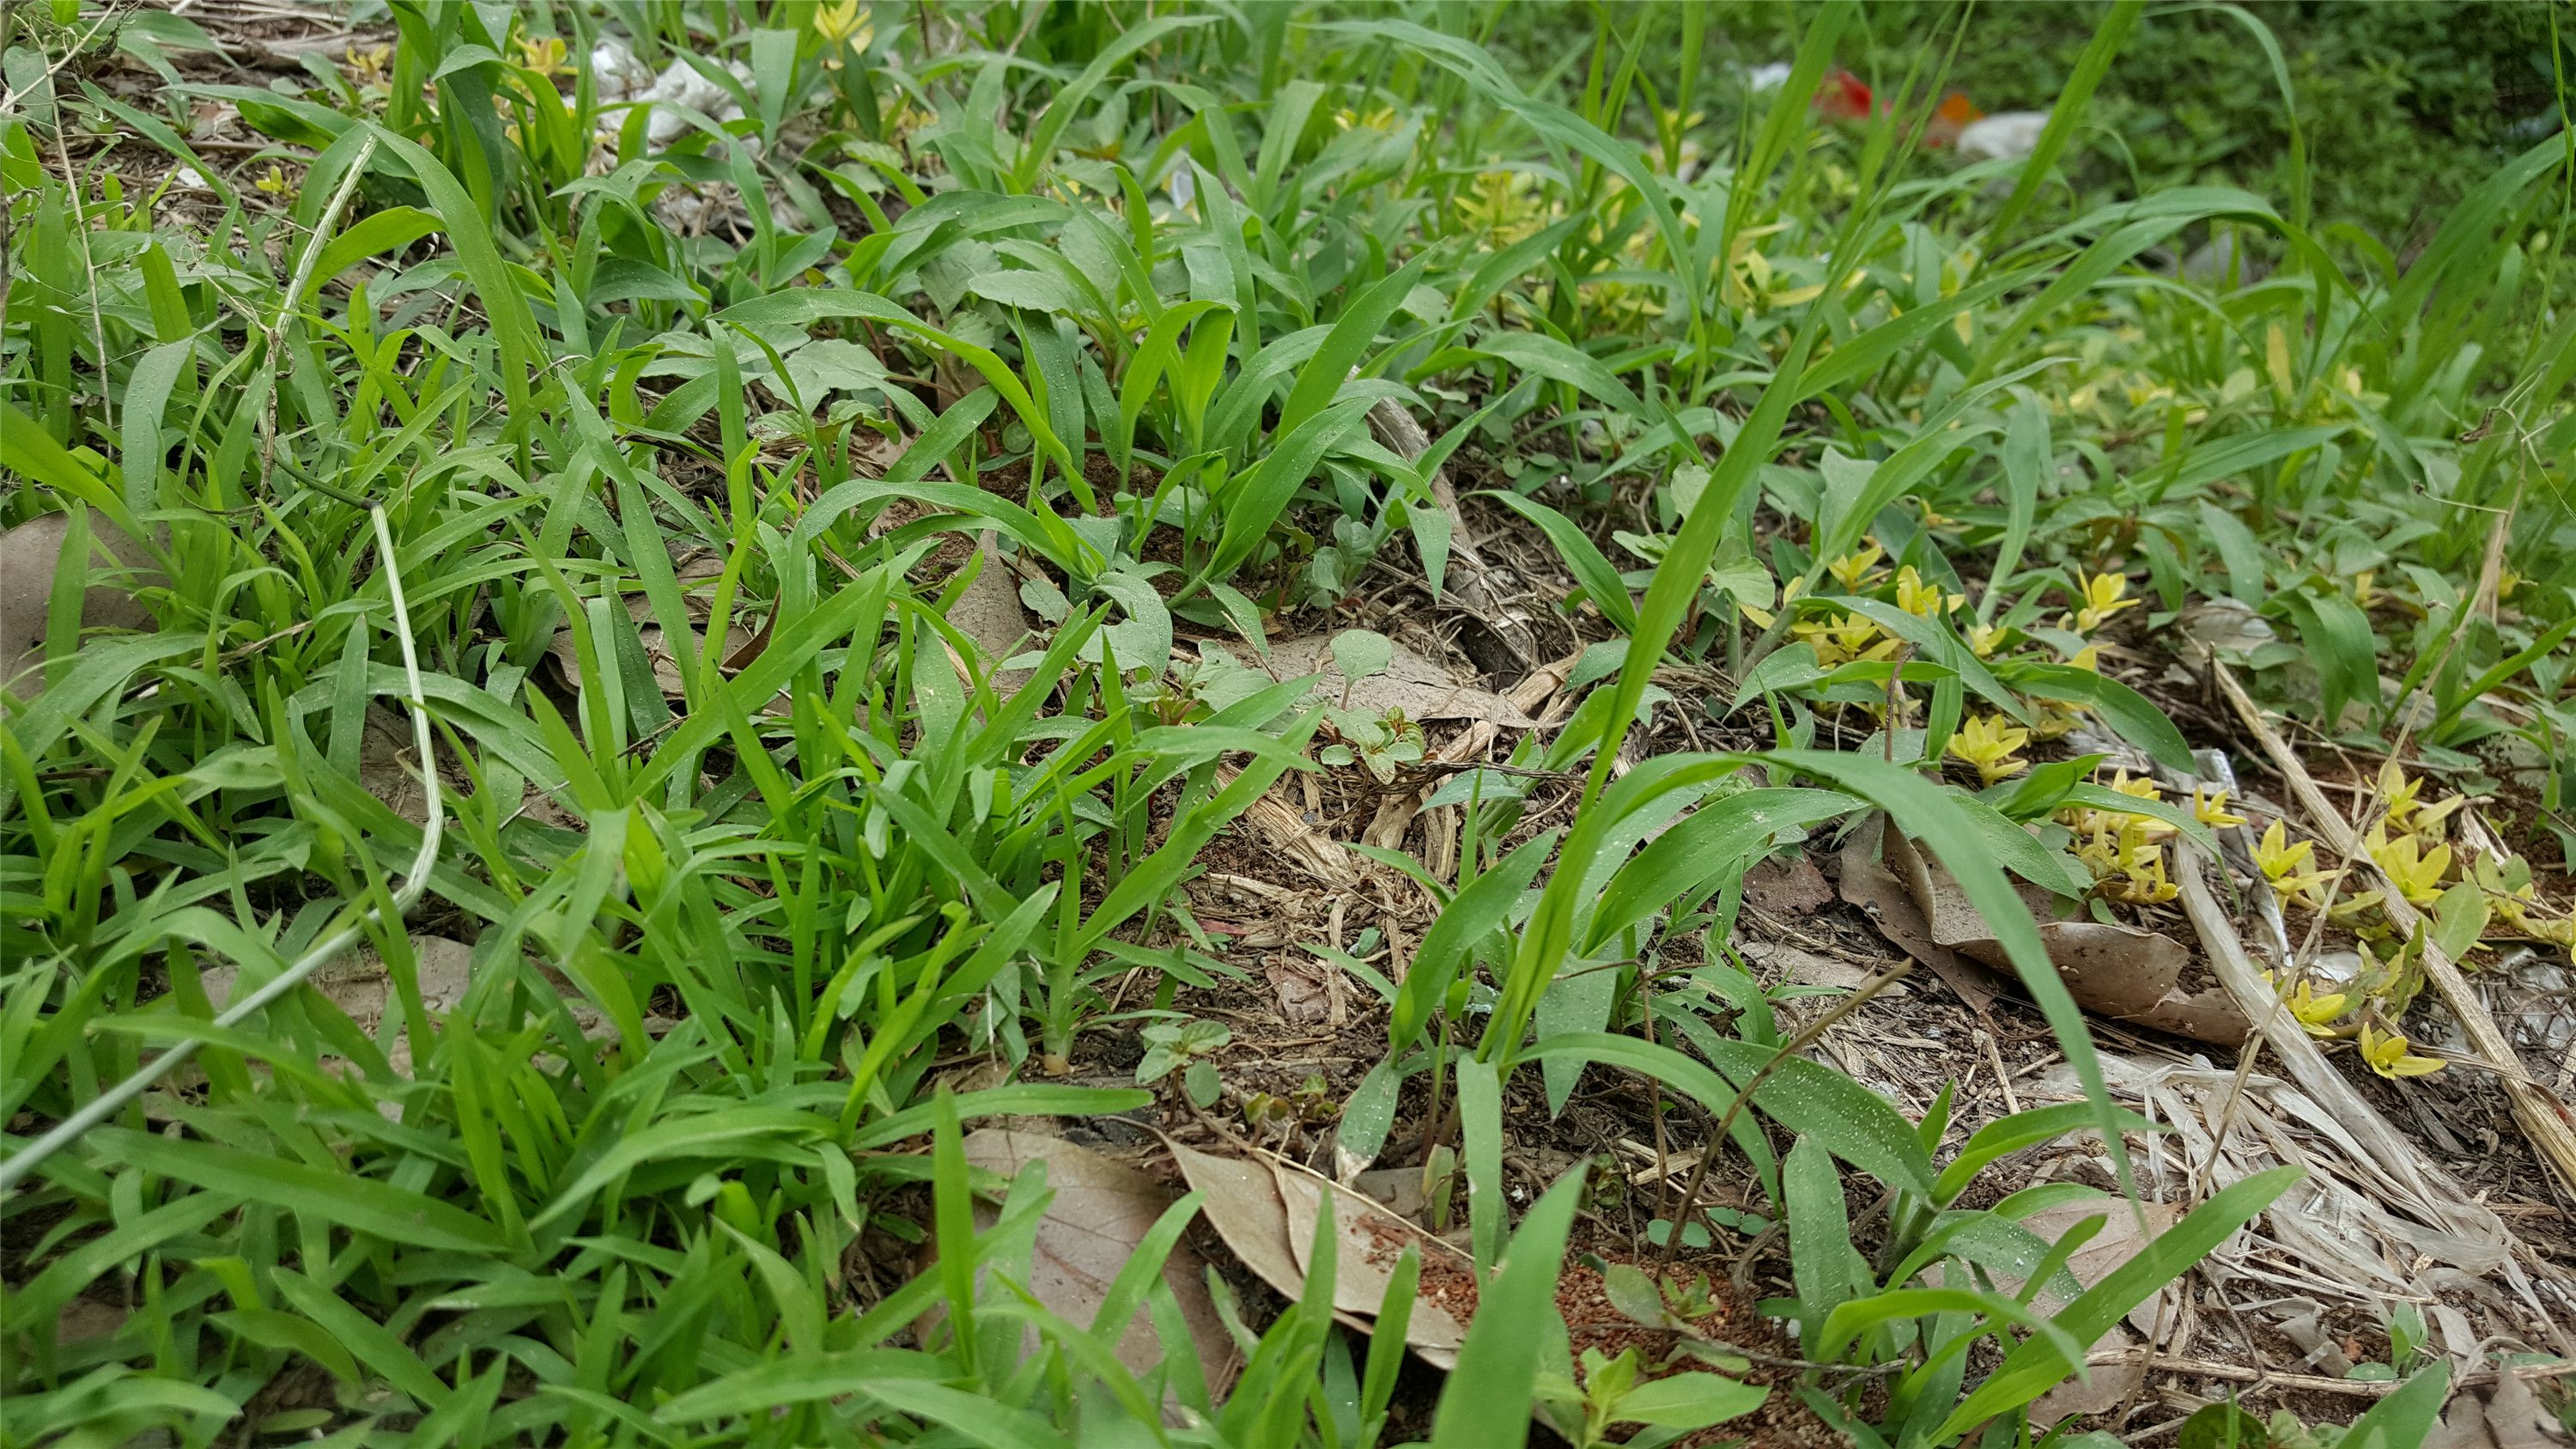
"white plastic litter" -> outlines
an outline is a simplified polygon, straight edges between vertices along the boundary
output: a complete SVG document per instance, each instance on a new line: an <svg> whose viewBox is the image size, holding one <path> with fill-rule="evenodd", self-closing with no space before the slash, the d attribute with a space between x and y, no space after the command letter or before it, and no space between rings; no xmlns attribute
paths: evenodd
<svg viewBox="0 0 2576 1449"><path fill-rule="evenodd" d="M723 124L746 114L731 93L682 59L675 59L657 77L620 38L605 35L593 49L591 61L602 102L628 102L655 106L647 130L648 144L656 149L667 147L690 128L680 111L695 111ZM752 71L740 61L725 61L723 67L748 88L752 83ZM613 138L623 114L606 118L603 134Z"/></svg>
<svg viewBox="0 0 2576 1449"><path fill-rule="evenodd" d="M1966 125L1960 132L1956 143L1958 153L1964 160L2017 159L2029 156L2035 150L2050 115L2044 111L2008 111L1985 116Z"/></svg>
<svg viewBox="0 0 2576 1449"><path fill-rule="evenodd" d="M591 51L590 64L599 96L603 102L626 100L655 83L654 72L633 51L625 41L615 36L603 35Z"/></svg>

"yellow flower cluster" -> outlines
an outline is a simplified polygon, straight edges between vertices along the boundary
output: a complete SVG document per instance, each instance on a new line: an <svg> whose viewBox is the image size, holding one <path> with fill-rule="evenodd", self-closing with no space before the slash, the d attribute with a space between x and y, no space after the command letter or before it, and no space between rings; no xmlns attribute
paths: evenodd
<svg viewBox="0 0 2576 1449"><path fill-rule="evenodd" d="M2088 867L2103 898L2138 905L2160 904L2175 898L2180 892L2167 873L2162 842L2177 833L2176 826L2154 814L2080 805L2059 811L2056 818L2077 833L2077 857ZM2148 802L2162 802L2162 795L2151 779L2131 779L2124 769L2117 771L2109 789ZM2215 807L2223 811L2224 791L2215 797Z"/></svg>
<svg viewBox="0 0 2576 1449"><path fill-rule="evenodd" d="M2028 762L2017 755L2030 739L2029 732L2008 722L2002 716L1989 714L1970 717L1950 736L1945 753L1977 770L1982 784L1991 785L2026 770Z"/></svg>
<svg viewBox="0 0 2576 1449"><path fill-rule="evenodd" d="M1903 642L1873 621L1851 612L1803 620L1790 625L1791 633L1814 647L1819 665L1827 669L1858 660L1889 660L1897 653ZM1913 565L1904 565L1893 579L1897 606L1913 616L1933 620L1954 611L1966 602L1964 595L1950 594L1923 578ZM1846 592L1860 593L1877 587L1886 577L1877 566L1884 552L1876 542L1867 542L1853 552L1828 561L1826 570ZM1770 627L1771 612L1743 605L1743 612L1764 628ZM1792 580L1783 595L1783 606L1796 597L1802 580Z"/></svg>
<svg viewBox="0 0 2576 1449"><path fill-rule="evenodd" d="M2359 1033L2359 1044L2363 1058L2372 1071L2386 1078L2395 1079L2425 1075L2441 1070L2446 1063L2443 1059L2411 1054L2408 1039L2401 1033L2382 1030L2372 1023L2363 1023Z"/></svg>
<svg viewBox="0 0 2576 1449"><path fill-rule="evenodd" d="M874 42L872 14L855 0L839 0L835 3L819 5L813 13L813 28L823 44L823 63L827 69L838 70L844 65L843 51L854 57L864 55Z"/></svg>
<svg viewBox="0 0 2576 1449"><path fill-rule="evenodd" d="M1820 666L1828 669L1859 660L1882 661L1892 659L1901 641L1885 635L1878 624L1850 612L1831 616L1803 619L1791 624L1791 634L1812 644Z"/></svg>
<svg viewBox="0 0 2576 1449"><path fill-rule="evenodd" d="M2110 572L2088 575L2079 570L2076 575L2078 606L2072 625L2078 633L2090 634L2119 611L2138 606L2141 601L2127 597L2128 582L2125 575Z"/></svg>
<svg viewBox="0 0 2576 1449"><path fill-rule="evenodd" d="M1518 171L1498 168L1479 172L1456 201L1458 215L1496 247L1506 247L1538 232L1546 223L1549 205L1534 193L1530 177Z"/></svg>
<svg viewBox="0 0 2576 1449"><path fill-rule="evenodd" d="M2254 861L2274 893L2284 905L2296 903L2310 910L2323 910L2327 903L2326 890L2341 877L2342 871L2326 872L2314 868L2314 843L2306 840L2289 841L2284 820L2274 819L2252 851Z"/></svg>
<svg viewBox="0 0 2576 1449"><path fill-rule="evenodd" d="M2453 851L2443 839L2449 817L2465 803L2459 795L2431 806L2420 801L2422 780L2410 778L2394 758L2384 764L2377 782L2386 811L2365 836L2364 845L2374 861L2408 902L2422 907L2437 901L2454 864Z"/></svg>

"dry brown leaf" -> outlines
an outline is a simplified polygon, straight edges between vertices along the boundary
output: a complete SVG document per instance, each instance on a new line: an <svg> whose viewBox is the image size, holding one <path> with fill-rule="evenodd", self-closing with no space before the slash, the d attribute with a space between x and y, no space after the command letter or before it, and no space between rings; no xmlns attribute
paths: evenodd
<svg viewBox="0 0 2576 1449"><path fill-rule="evenodd" d="M1839 858L1840 892L1844 900L1868 914L1881 932L1892 943L1920 961L1981 1015L1988 1013L1998 991L1991 975L1934 940L1929 925L1904 884L1876 856L1880 825L1874 820L1854 832Z"/></svg>
<svg viewBox="0 0 2576 1449"><path fill-rule="evenodd" d="M124 1329L130 1318L130 1311L123 1306L84 1296L76 1296L61 1309L55 1324L55 1343L59 1347L113 1336Z"/></svg>
<svg viewBox="0 0 2576 1449"><path fill-rule="evenodd" d="M2425 1441L2421 1449L2562 1449L2575 1440L2543 1408L2525 1380L2508 1372L2491 1389L2463 1391L2449 1405L2441 1423Z"/></svg>
<svg viewBox="0 0 2576 1449"><path fill-rule="evenodd" d="M1530 728L1538 722L1503 696L1465 682L1442 666L1392 640L1389 667L1348 687L1347 708L1372 715L1399 709L1410 721L1472 720L1509 728ZM1272 643L1268 662L1274 676L1283 679L1319 674L1318 691L1336 703L1344 701L1345 680L1332 656L1330 634L1314 634Z"/></svg>
<svg viewBox="0 0 2576 1449"><path fill-rule="evenodd" d="M1777 971L1784 980L1798 984L1845 990L1857 989L1877 974L1865 964L1824 955L1780 942L1755 939L1744 941L1740 948L1746 956ZM1882 996L1893 999L1908 994L1902 982L1882 989Z"/></svg>
<svg viewBox="0 0 2576 1449"><path fill-rule="evenodd" d="M639 623L638 635L660 692L668 699L677 701L685 697L684 676L662 627L652 622ZM570 629L560 629L549 643L546 653L555 661L567 683L577 688L580 676L577 653ZM726 632L721 657L728 660L745 656L755 637L751 631L739 625L731 625ZM687 646L694 655L703 647L703 635L694 628L688 632ZM640 615L650 608L639 599L630 603L630 611ZM603 667L614 667L613 661L603 660Z"/></svg>
<svg viewBox="0 0 2576 1449"><path fill-rule="evenodd" d="M1744 874L1745 903L1770 915L1788 917L1812 914L1834 901L1834 891L1815 864L1802 854L1784 860L1764 858Z"/></svg>
<svg viewBox="0 0 2576 1449"><path fill-rule="evenodd" d="M1417 1227L1386 1212L1372 1200L1312 1175L1274 1164L1281 1199L1287 1214L1288 1240L1303 1276L1312 1269L1311 1255L1326 1192L1332 1192L1336 1238L1334 1295L1337 1311L1374 1316L1382 1306L1394 1267L1406 1246L1417 1246L1426 1268L1408 1324L1407 1341L1417 1349L1434 1353L1454 1353L1466 1333L1461 1319L1453 1313L1432 1255L1451 1256L1455 1252ZM1457 1309L1472 1317L1472 1307L1457 1303Z"/></svg>
<svg viewBox="0 0 2576 1449"><path fill-rule="evenodd" d="M2194 957L2189 949L2168 935L2126 925L2088 920L2049 921L2052 899L2041 887L2015 882L2038 921L2038 935L2075 1002L2095 1014L2220 1045L2240 1045L2250 1026L2222 986L2185 990L2181 982ZM1884 855L1913 896L1935 942L1999 971L2011 971L2010 958L1945 866L1897 832L1887 832Z"/></svg>
<svg viewBox="0 0 2576 1449"><path fill-rule="evenodd" d="M1414 792L1387 794L1363 835L1363 843L1382 849L1400 849L1405 833L1442 782L1435 780ZM1583 656L1580 650L1532 672L1507 694L1507 703L1526 714L1543 717L1552 712L1552 702ZM1432 812L1423 860L1435 878L1450 879L1455 875L1459 806ZM1430 761L1453 765L1481 759L1500 736L1500 725L1480 720L1432 753Z"/></svg>
<svg viewBox="0 0 2576 1449"><path fill-rule="evenodd" d="M2127 1401L2145 1383L2146 1367L2143 1355L2090 1366L2086 1379L2065 1381L2033 1402L2028 1412L2033 1429L2048 1429L2063 1419L2111 1413ZM2116 1323L2094 1347L2098 1353L2133 1353L2138 1342L2126 1328Z"/></svg>
<svg viewBox="0 0 2576 1449"><path fill-rule="evenodd" d="M1423 1167L1415 1166L1364 1170L1356 1174L1349 1183L1353 1189L1365 1194L1400 1216L1416 1218L1429 1206Z"/></svg>
<svg viewBox="0 0 2576 1449"><path fill-rule="evenodd" d="M1459 1285L1472 1285L1472 1273L1452 1248L1359 1194L1294 1169L1201 1153L1175 1144L1171 1149L1191 1187L1206 1194L1202 1211L1243 1265L1292 1299L1304 1295L1307 1263L1325 1191L1333 1191L1336 1239L1335 1315L1364 1333L1382 1302L1392 1268L1406 1245L1419 1246L1424 1266L1420 1290L1408 1324L1407 1342L1437 1367L1452 1361L1465 1329L1450 1305L1472 1317L1472 1302Z"/></svg>
<svg viewBox="0 0 2576 1449"><path fill-rule="evenodd" d="M1030 670L998 671L998 665L1020 652L1031 634L1012 570L999 554L995 534L987 530L977 542L983 560L980 570L945 616L975 643L986 657L986 668L996 670L991 681L996 693L1006 700L1030 678Z"/></svg>
<svg viewBox="0 0 2576 1449"><path fill-rule="evenodd" d="M44 641L50 600L62 544L71 525L66 514L49 512L0 533L0 682L20 698L33 697L43 686ZM159 579L149 568L147 552L93 514L92 582L83 593L81 616L82 629L110 628L148 631L155 627L153 616L134 596L134 586ZM118 563L142 573L121 580L105 577ZM99 558L102 550L116 562Z"/></svg>
<svg viewBox="0 0 2576 1449"><path fill-rule="evenodd" d="M1275 1288L1294 1297L1302 1292L1304 1276L1288 1240L1288 1218L1274 1178L1267 1169L1241 1160L1205 1154L1175 1144L1170 1148L1189 1186L1205 1195L1201 1211L1243 1265Z"/></svg>
<svg viewBox="0 0 2576 1449"><path fill-rule="evenodd" d="M2125 1202L2115 1200L2092 1204L2078 1203L2043 1210L2022 1219L2022 1225L2052 1243L2077 1222L2098 1214L2107 1217L2101 1231L2067 1258L2066 1268L2088 1289L2134 1258L2148 1243L2172 1226L2180 1214L2171 1204L2148 1202L2139 1204L2137 1213L2130 1212ZM2158 1307L2172 1295L2170 1287L2147 1299L2126 1315L2128 1323L2141 1334L2152 1336L2157 1330ZM2043 1288L2041 1301L2053 1298Z"/></svg>
<svg viewBox="0 0 2576 1449"><path fill-rule="evenodd" d="M1311 956L1282 955L1273 957L1266 966L1267 981L1274 993L1283 1019L1291 1025L1339 1028L1347 1020L1348 980L1340 970Z"/></svg>
<svg viewBox="0 0 2576 1449"><path fill-rule="evenodd" d="M1078 1327L1090 1327L1117 1276L1175 1197L1152 1177L1102 1154L1051 1135L986 1127L966 1136L963 1145L967 1162L1008 1178L1032 1161L1044 1161L1053 1197L1037 1225L1028 1289L1049 1309ZM1177 1299L1213 1395L1223 1397L1241 1362L1206 1289L1203 1261L1183 1242L1165 1260L1161 1277ZM1149 1316L1140 1311L1129 1323L1115 1350L1122 1364L1141 1376L1166 1357ZM979 1227L989 1227L993 1214L979 1211Z"/></svg>
<svg viewBox="0 0 2576 1449"><path fill-rule="evenodd" d="M316 969L307 982L373 1037L387 1014L397 1006L393 981L380 955L370 947L362 947ZM471 979L472 948L464 943L428 935L413 935L410 939L418 973L418 984L425 1009L436 1015L453 1009L461 1002ZM219 1014L227 1007L238 978L238 967L210 964L200 978L212 1005ZM398 1033L385 1047L389 1064L398 1075L409 1077L412 1071L408 1032Z"/></svg>

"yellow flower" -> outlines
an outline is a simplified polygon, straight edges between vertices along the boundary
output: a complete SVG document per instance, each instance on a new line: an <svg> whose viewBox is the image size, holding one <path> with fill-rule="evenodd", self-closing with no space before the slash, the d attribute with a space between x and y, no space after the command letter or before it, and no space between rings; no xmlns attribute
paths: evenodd
<svg viewBox="0 0 2576 1449"><path fill-rule="evenodd" d="M2160 904L2175 899L2180 889L2167 878L2162 851L2149 844L2142 855L2131 849L2132 859L2123 880L2106 887L2105 894L2126 903L2144 905ZM2129 837L2124 830L2124 843Z"/></svg>
<svg viewBox="0 0 2576 1449"><path fill-rule="evenodd" d="M1773 624L1776 616L1769 610L1749 604L1739 603L1742 612L1758 626L1768 630ZM1780 590L1779 607L1784 608L1801 595L1805 582L1804 578L1791 578Z"/></svg>
<svg viewBox="0 0 2576 1449"><path fill-rule="evenodd" d="M2029 732L2014 726L1999 715L1978 715L1965 721L1948 741L1946 753L1976 769L1983 784L1991 785L2026 770L2028 762L2017 757L2017 753L2029 740Z"/></svg>
<svg viewBox="0 0 2576 1449"><path fill-rule="evenodd" d="M1867 542L1852 553L1832 560L1828 565L1828 572L1848 591L1856 591L1861 588L1865 579L1884 554L1882 548L1873 541Z"/></svg>
<svg viewBox="0 0 2576 1449"><path fill-rule="evenodd" d="M819 5L813 15L814 31L823 41L827 51L837 52L846 47L853 55L863 55L873 42L872 14L855 0L840 0L836 3ZM838 63L839 57L835 53L827 63Z"/></svg>
<svg viewBox="0 0 2576 1449"><path fill-rule="evenodd" d="M2150 777L2131 778L2123 767L2115 771L2115 776L2109 788L2116 792L2144 800L2161 802L2162 798L2159 788Z"/></svg>
<svg viewBox="0 0 2576 1449"><path fill-rule="evenodd" d="M2452 863L2452 850L2448 844L2436 845L2429 853L2422 850L2422 838L2408 833L2390 841L2382 828L2375 825L2364 843L2374 861L2408 901L2419 906L2431 904L2442 893L2442 882Z"/></svg>
<svg viewBox="0 0 2576 1449"><path fill-rule="evenodd" d="M2088 634L2113 615L2140 602L2126 597L2128 582L2124 575L2112 572L2088 575L2079 570L2076 576L2077 594L2080 605L2076 618L2077 631Z"/></svg>
<svg viewBox="0 0 2576 1449"><path fill-rule="evenodd" d="M2393 757L2384 764L2378 778L2378 787L2386 801L2386 823L2407 834L2426 838L2427 842L2439 839L2444 821L2465 803L2465 796L2455 796L2436 805L2425 806L2418 803L2422 779L2410 779Z"/></svg>
<svg viewBox="0 0 2576 1449"><path fill-rule="evenodd" d="M358 84L363 87L381 82L384 78L391 59L391 46L380 45L368 49L350 48L344 53L344 59Z"/></svg>
<svg viewBox="0 0 2576 1449"><path fill-rule="evenodd" d="M2331 1023L2344 1012L2350 994L2345 992L2316 993L2309 982L2302 979L2282 1001L2306 1033L2314 1037L2327 1038L2337 1035Z"/></svg>
<svg viewBox="0 0 2576 1449"><path fill-rule="evenodd" d="M2007 626L1978 624L1971 626L1968 632L1968 640L1975 655L1980 658L1990 657L2008 638L2010 630Z"/></svg>
<svg viewBox="0 0 2576 1449"><path fill-rule="evenodd" d="M283 195L289 187L282 170L277 163L271 161L265 174L257 179L254 184L259 191L272 195Z"/></svg>
<svg viewBox="0 0 2576 1449"><path fill-rule="evenodd" d="M2116 835L2108 830L2095 830L2090 833L2089 841L2077 847L2078 858L2086 866L2097 882L2107 881L2123 869L2120 846Z"/></svg>
<svg viewBox="0 0 2576 1449"><path fill-rule="evenodd" d="M1396 114L1392 106L1384 106L1363 113L1347 108L1336 111L1337 126L1344 131L1355 127L1383 132L1391 132L1395 127Z"/></svg>
<svg viewBox="0 0 2576 1449"><path fill-rule="evenodd" d="M1544 223L1547 207L1532 191L1531 178L1519 172L1500 168L1479 173L1455 203L1455 212L1475 230L1499 245L1509 245L1536 233Z"/></svg>
<svg viewBox="0 0 2576 1449"><path fill-rule="evenodd" d="M2069 733L2083 723L2084 706L2041 700L2038 715L2032 727L2032 737L2045 741L2057 739Z"/></svg>
<svg viewBox="0 0 2576 1449"><path fill-rule="evenodd" d="M2252 856L2275 894L2285 903L2296 900L2313 908L2322 897L2317 892L2337 877L2326 873L2302 870L2312 859L2313 843L2308 841L2288 842L2284 822L2275 819L2255 848Z"/></svg>
<svg viewBox="0 0 2576 1449"><path fill-rule="evenodd" d="M562 74L566 71L567 46L559 36L536 38L521 35L513 39L522 67L549 79Z"/></svg>
<svg viewBox="0 0 2576 1449"><path fill-rule="evenodd" d="M1900 568L1897 580L1897 602L1900 608L1919 617L1934 618L1948 612L1964 600L1962 596L1946 596L1939 587L1926 584L1912 564Z"/></svg>
<svg viewBox="0 0 2576 1449"><path fill-rule="evenodd" d="M2214 829L2229 828L2247 823L2246 817L2232 813L2227 809L2228 793L2224 788L2213 789L2205 793L2196 787L2193 792L2192 809L2194 817L2197 821Z"/></svg>
<svg viewBox="0 0 2576 1449"><path fill-rule="evenodd" d="M1810 618L1793 624L1790 631L1798 637L1808 640L1815 649L1821 666L1829 668L1858 659L1883 659L1893 655L1898 643L1894 638L1881 638L1879 627L1873 622L1848 612L1826 618Z"/></svg>
<svg viewBox="0 0 2576 1449"><path fill-rule="evenodd" d="M2441 1070L2447 1063L2439 1058L2410 1055L2408 1039L2402 1034L2382 1031L2373 1024L2366 1023L2360 1028L2359 1045L2365 1061L2371 1070L2385 1078L2394 1079L2426 1075Z"/></svg>
<svg viewBox="0 0 2576 1449"><path fill-rule="evenodd" d="M2355 603L2367 611L2381 596L2381 591L2377 590L2373 582L2375 570L2363 569L2353 578L2353 592Z"/></svg>
<svg viewBox="0 0 2576 1449"><path fill-rule="evenodd" d="M2067 664L2072 667L2099 674L2099 646L2088 644L2067 659Z"/></svg>

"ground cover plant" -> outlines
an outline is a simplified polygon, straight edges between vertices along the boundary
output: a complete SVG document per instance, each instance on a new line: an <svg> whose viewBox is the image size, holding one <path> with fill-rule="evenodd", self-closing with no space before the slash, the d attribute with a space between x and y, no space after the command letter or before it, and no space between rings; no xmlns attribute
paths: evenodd
<svg viewBox="0 0 2576 1449"><path fill-rule="evenodd" d="M2565 1233L2576 654L2576 319L2564 307L2576 153L2562 121L2459 135L2422 227L2349 203L2300 96L2349 73L2277 64L2286 147L2238 186L2201 156L2107 163L2180 14L2101 6L2045 61L2048 113L2019 155L1958 155L1946 98L2008 16L1954 9L823 3L143 9L48 1L0 10L0 300L0 713L0 1437L11 1443L686 1444L2108 1444L2161 1425L2186 1443L2517 1444L2564 1417L2576 1270ZM2324 1222L2405 1252L2283 1278ZM2555 11L2496 23L2566 88ZM2203 16L2278 57L2262 10Z"/></svg>

